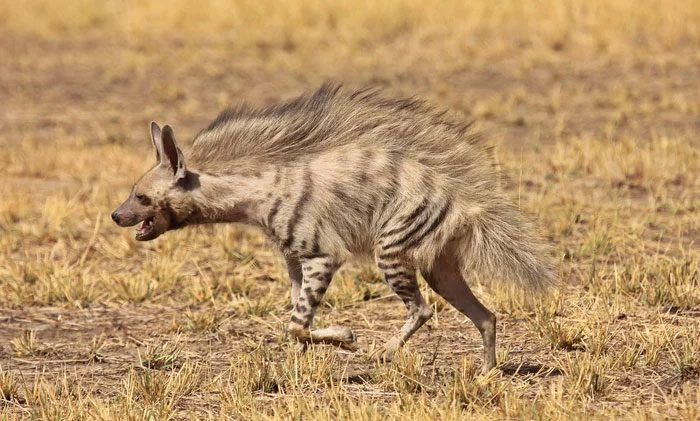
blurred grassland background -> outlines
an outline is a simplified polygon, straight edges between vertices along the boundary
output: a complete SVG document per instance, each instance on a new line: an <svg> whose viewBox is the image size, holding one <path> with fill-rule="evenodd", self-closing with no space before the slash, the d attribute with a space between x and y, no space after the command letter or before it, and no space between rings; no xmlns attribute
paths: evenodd
<svg viewBox="0 0 700 421"><path fill-rule="evenodd" d="M427 1L96 1L0 0L0 279L0 417L58 419L397 418L428 419L700 419L700 0ZM317 346L300 356L285 336L289 288L281 258L259 232L232 226L200 227L170 233L151 243L135 242L132 231L115 228L107 217L153 160L146 124L151 120L173 125L180 142L186 143L224 107L244 100L262 106L311 90L327 79L351 86L378 85L394 95L418 95L450 111L455 118L473 120L491 145L511 196L538 221L560 260L561 289L534 300L496 282L473 280L474 291L499 315L499 370L478 376L481 340L472 325L423 285L437 316L412 339L398 361L380 366L366 356L403 324L404 309L372 268L350 264L335 279L318 314L318 326L349 325L358 333L362 350L355 354Z"/></svg>
<svg viewBox="0 0 700 421"><path fill-rule="evenodd" d="M518 47L522 49L561 48L566 44L573 48L585 48L597 52L621 53L631 48L647 51L662 51L684 44L690 46L698 42L699 6L695 1L624 0L604 1L556 0L518 1L447 1L431 4L421 1L323 1L317 0L281 2L269 1L176 0L167 2L153 1L70 1L28 0L21 2L1 2L0 14L3 29L14 34L44 37L77 36L93 32L145 41L166 37L182 38L192 42L217 40L236 43L243 48L264 43L276 46L359 48L373 42L407 33L419 40L442 39L449 46L460 45L464 53L474 50L484 54L495 54Z"/></svg>

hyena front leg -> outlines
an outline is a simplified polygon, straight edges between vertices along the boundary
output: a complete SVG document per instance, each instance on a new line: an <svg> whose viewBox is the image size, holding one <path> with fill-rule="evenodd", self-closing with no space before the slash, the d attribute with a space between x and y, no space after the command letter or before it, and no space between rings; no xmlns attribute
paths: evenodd
<svg viewBox="0 0 700 421"><path fill-rule="evenodd" d="M303 276L301 263L297 257L285 256L289 278L290 278L291 288L291 304L293 308L296 303L299 296L303 280Z"/></svg>
<svg viewBox="0 0 700 421"><path fill-rule="evenodd" d="M420 292L416 277L416 273L415 269L405 263L395 256L378 256L378 266L384 275L387 282L393 290L403 301L408 311L407 319L399 332L395 335L385 344L379 357L385 361L391 360L400 347L432 316L433 312L432 308L426 303Z"/></svg>
<svg viewBox="0 0 700 421"><path fill-rule="evenodd" d="M321 329L311 330L312 321L316 311L339 265L328 256L299 259L303 278L298 296L292 310L291 320L288 326L288 330L301 344L318 343L326 343L354 350L356 341L354 333L348 328L337 326Z"/></svg>

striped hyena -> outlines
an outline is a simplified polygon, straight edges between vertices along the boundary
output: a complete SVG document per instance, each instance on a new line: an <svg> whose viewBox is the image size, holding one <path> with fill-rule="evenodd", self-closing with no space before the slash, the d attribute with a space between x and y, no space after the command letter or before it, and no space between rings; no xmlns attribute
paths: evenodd
<svg viewBox="0 0 700 421"><path fill-rule="evenodd" d="M531 224L499 187L499 177L488 148L471 133L468 126L454 121L416 99L388 99L373 89L347 92L327 84L313 94L259 110L243 106L223 111L183 152L176 144L172 128L151 123L151 135L158 163L136 183L127 199L111 216L120 227L142 223L136 233L137 240L151 240L170 230L193 224L239 222L261 227L277 244L286 259L291 286L292 313L288 331L302 343L329 343L351 347L355 339L351 329L340 327L311 330L314 314L337 269L352 256L372 256L388 283L405 304L409 314L401 330L386 343L382 356L389 359L433 314L420 292L415 273L419 270L431 288L472 321L481 333L484 349L484 369L494 368L496 316L474 297L464 278L473 271L511 280L527 288L539 289L553 280L553 267L545 243L538 238Z"/></svg>

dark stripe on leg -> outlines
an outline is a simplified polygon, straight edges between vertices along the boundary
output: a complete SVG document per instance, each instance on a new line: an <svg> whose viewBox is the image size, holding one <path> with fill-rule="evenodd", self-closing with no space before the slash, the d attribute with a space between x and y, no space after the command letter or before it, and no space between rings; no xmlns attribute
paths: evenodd
<svg viewBox="0 0 700 421"><path fill-rule="evenodd" d="M293 323L303 327L306 328L308 328L310 324L310 321L308 321L308 322L301 319L300 319L294 315L292 315L290 319Z"/></svg>
<svg viewBox="0 0 700 421"><path fill-rule="evenodd" d="M378 268L383 270L387 270L396 269L403 266L403 263L396 261L390 263L386 263L386 262L380 260L378 263Z"/></svg>
<svg viewBox="0 0 700 421"><path fill-rule="evenodd" d="M385 278L388 281L401 277L411 276L414 275L414 272L407 272L407 269L402 269L396 272L389 272L391 273L384 272Z"/></svg>
<svg viewBox="0 0 700 421"><path fill-rule="evenodd" d="M303 274L302 288L299 292L299 297L292 313L292 323L301 324L306 328L311 326L314 315L329 285L337 266L333 264L330 258L326 257L317 258L303 259L301 266Z"/></svg>

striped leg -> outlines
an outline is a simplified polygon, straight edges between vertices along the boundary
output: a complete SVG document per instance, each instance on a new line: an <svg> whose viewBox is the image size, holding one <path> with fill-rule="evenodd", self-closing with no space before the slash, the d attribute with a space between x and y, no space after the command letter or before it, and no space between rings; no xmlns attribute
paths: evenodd
<svg viewBox="0 0 700 421"><path fill-rule="evenodd" d="M378 266L385 276L388 283L404 302L408 311L408 316L404 325L398 333L388 341L384 348L382 358L386 360L392 358L395 353L432 315L432 309L427 304L420 293L417 282L414 268L401 259L407 251L416 247L440 234L442 224L448 216L451 210L451 201L446 198L433 197L429 199L425 198L417 202L412 211L404 215L395 215L384 221L381 227L381 246L378 258Z"/></svg>
<svg viewBox="0 0 700 421"><path fill-rule="evenodd" d="M349 328L337 326L322 329L310 330L316 310L322 299L339 265L326 255L317 257L300 259L303 280L299 291L299 295L294 305L288 330L298 341L304 344L313 343L326 343L354 350L355 335Z"/></svg>
<svg viewBox="0 0 700 421"><path fill-rule="evenodd" d="M383 273L387 282L393 290L403 301L408 311L407 319L399 332L392 337L385 345L381 351L380 358L385 361L390 361L398 350L426 321L430 319L433 313L432 309L425 301L420 292L416 277L415 270L400 260L396 257L386 256L381 256L378 260L378 267Z"/></svg>

